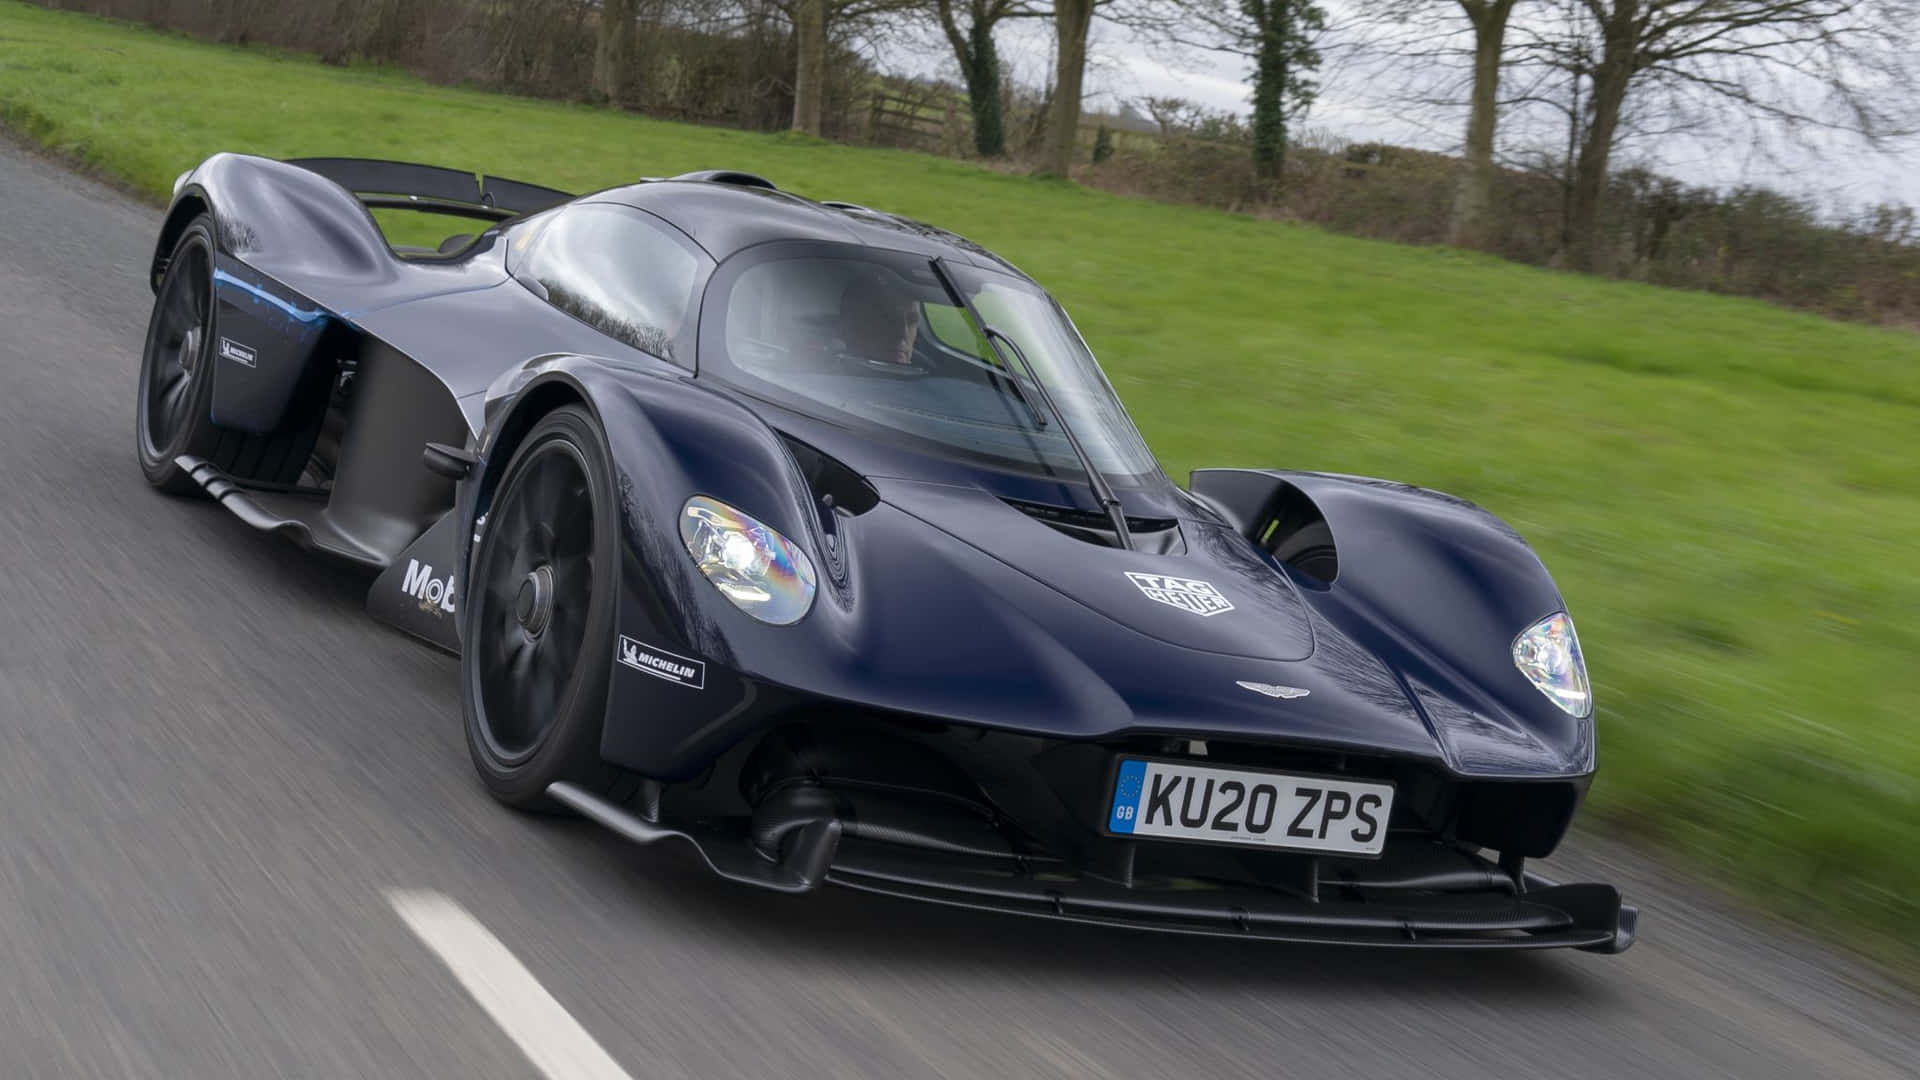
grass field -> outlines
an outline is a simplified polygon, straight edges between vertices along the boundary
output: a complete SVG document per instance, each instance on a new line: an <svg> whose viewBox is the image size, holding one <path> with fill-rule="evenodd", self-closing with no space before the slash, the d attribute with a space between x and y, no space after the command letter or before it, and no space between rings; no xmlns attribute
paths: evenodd
<svg viewBox="0 0 1920 1080"><path fill-rule="evenodd" d="M1920 336L1824 321L1761 304L1524 269L1459 251L1391 246L1213 212L1134 201L924 156L665 123L588 109L436 87L393 72L324 67L308 59L217 47L0 0L0 121L60 153L158 200L176 175L213 151L389 157L471 167L578 191L708 166L751 169L805 195L846 199L930 219L1002 251L1055 290L1088 335L1170 473L1201 465L1275 465L1387 476L1452 491L1501 513L1536 544L1566 591L1598 686L1603 767L1593 800L1600 821L1659 841L1787 915L1909 943L1920 903L1920 738L1913 689L1893 677L1920 667Z"/></svg>

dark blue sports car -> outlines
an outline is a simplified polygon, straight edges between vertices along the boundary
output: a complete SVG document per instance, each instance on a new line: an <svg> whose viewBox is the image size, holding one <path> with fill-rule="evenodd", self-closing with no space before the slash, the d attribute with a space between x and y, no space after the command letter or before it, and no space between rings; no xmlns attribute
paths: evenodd
<svg viewBox="0 0 1920 1080"><path fill-rule="evenodd" d="M925 901L1105 925L1254 939L1441 947L1626 949L1637 917L1610 885L1549 883L1525 867L1560 842L1595 771L1592 695L1574 628L1549 573L1513 530L1462 499L1375 479L1251 468L1198 470L1184 489L1164 476L1068 316L1040 286L998 256L941 229L853 204L805 200L743 172L702 172L580 196L433 166L341 159L281 162L221 153L180 178L150 268L156 298L140 378L137 456L154 487L212 496L249 524L372 571L371 614L458 655L466 739L486 789L517 808L576 811L640 842L682 838L725 878L792 893L828 883ZM421 209L475 222L434 249L389 246L369 208Z"/></svg>

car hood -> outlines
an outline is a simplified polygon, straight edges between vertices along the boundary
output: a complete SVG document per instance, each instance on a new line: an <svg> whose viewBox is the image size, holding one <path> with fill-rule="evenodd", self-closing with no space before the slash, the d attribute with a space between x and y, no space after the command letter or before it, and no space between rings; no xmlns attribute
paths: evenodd
<svg viewBox="0 0 1920 1080"><path fill-rule="evenodd" d="M675 746L692 761L741 737L754 714L745 708L764 686L862 710L960 723L1054 739L1103 740L1137 733L1283 743L1423 760L1461 776L1538 778L1591 773L1590 744L1563 738L1510 710L1410 642L1395 643L1385 621L1324 591L1301 588L1235 536L1206 521L1182 519L1189 554L1161 556L1103 548L1066 536L978 489L875 479L880 502L839 522L836 543L821 553L819 591L807 618L787 628L759 623L730 609L714 590L701 586L687 595L711 613L689 621L688 655L712 658L744 677L737 687L713 679L717 700L740 702ZM1206 581L1234 607L1206 616L1150 597L1129 573ZM656 690L656 680L629 680L625 691ZM623 615L622 632L642 619Z"/></svg>
<svg viewBox="0 0 1920 1080"><path fill-rule="evenodd" d="M1223 526L1189 521L1180 523L1184 551L1172 555L1111 548L1072 537L977 487L892 479L874 481L882 500L1038 581L1082 605L1141 634L1188 649L1262 660L1299 661L1313 654L1314 639L1306 607L1292 584L1240 537Z"/></svg>
<svg viewBox="0 0 1920 1080"><path fill-rule="evenodd" d="M965 470L902 457L892 461L854 436L815 424L796 437L863 475L878 500L847 500L823 533L817 500L799 474L770 469L763 457L791 455L772 440L751 455L709 433L716 407L676 413L667 446L627 448L620 459L649 463L624 475L632 514L656 504L677 510L689 491L710 493L780 530L813 553L819 589L807 617L790 626L767 625L736 609L671 550L647 559L668 584L651 590L637 574L619 615L620 632L714 664L702 705L647 742L663 776L747 737L763 719L757 696L795 694L837 707L979 726L1055 739L1098 740L1145 733L1306 745L1428 760L1459 775L1515 777L1569 776L1591 772L1590 736L1561 731L1490 694L1364 591L1347 583L1320 589L1287 574L1241 534L1174 491L1125 491L1132 513L1176 520L1183 540L1174 553L1118 550L1069 535L1019 509L1011 499L1054 504L1041 483L1022 485ZM658 679L617 679L610 712L652 713L686 695ZM635 521L633 537L672 536L653 522ZM698 476L660 467L663 460L692 462ZM658 629L664 602L676 633ZM665 690L681 695L664 703L647 697Z"/></svg>
<svg viewBox="0 0 1920 1080"><path fill-rule="evenodd" d="M1063 534L977 487L876 478L881 505L848 528L849 577L843 590L828 584L810 619L828 652L809 659L789 647L780 654L794 684L867 705L1062 738L1102 738L1138 732L1289 742L1432 760L1463 777L1565 777L1592 772L1591 741L1511 708L1403 634L1379 613L1333 589L1302 589L1225 526L1191 518L1180 520L1188 551L1166 556L1104 548ZM1204 581L1232 608L1209 615L1150 596L1132 575Z"/></svg>

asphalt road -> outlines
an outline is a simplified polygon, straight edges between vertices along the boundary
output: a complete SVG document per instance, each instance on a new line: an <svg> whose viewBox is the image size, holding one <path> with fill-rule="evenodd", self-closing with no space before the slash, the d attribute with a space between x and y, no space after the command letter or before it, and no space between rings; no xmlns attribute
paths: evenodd
<svg viewBox="0 0 1920 1080"><path fill-rule="evenodd" d="M1172 940L918 907L834 892L794 900L713 883L680 850L635 849L583 823L528 819L494 805L473 779L459 729L453 660L372 624L361 611L366 583L247 529L207 502L163 498L145 488L131 452L136 363L151 297L142 278L157 212L0 143L0 744L0 1077L536 1077L536 1065L391 906L392 890L434 890L474 916L631 1077L1459 1076L1890 1077L1920 1075L1920 1008L1863 970L1751 920L1638 857L1582 837L1548 872L1616 879L1644 909L1642 942L1628 955L1416 955Z"/></svg>

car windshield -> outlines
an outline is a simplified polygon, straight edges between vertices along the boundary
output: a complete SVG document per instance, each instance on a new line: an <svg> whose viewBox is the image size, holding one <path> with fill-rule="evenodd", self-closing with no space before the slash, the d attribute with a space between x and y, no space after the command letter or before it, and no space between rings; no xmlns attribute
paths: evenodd
<svg viewBox="0 0 1920 1080"><path fill-rule="evenodd" d="M1114 485L1139 485L1159 476L1159 468L1069 319L1043 290L1012 274L943 262L941 267L1004 347L996 351L926 258L871 249L808 245L806 252L773 254L716 276L707 318L720 311L723 333L713 336L704 326L701 368L743 389L814 416L914 442L934 452L1050 475L1081 475L1079 460L1048 400L1062 412L1093 464ZM1028 378L1026 368L1046 383L1044 395Z"/></svg>

